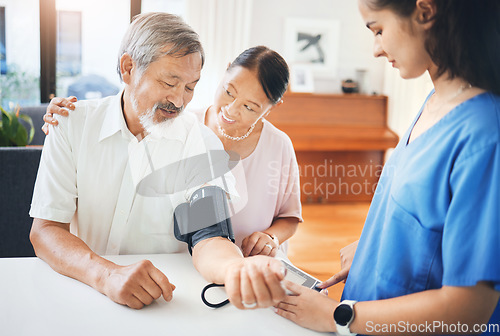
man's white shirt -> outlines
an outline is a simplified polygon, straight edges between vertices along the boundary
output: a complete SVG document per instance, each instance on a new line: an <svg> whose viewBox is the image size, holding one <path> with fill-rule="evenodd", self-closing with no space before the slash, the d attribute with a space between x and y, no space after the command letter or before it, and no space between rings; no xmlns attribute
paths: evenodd
<svg viewBox="0 0 500 336"><path fill-rule="evenodd" d="M173 212L176 206L188 200L192 192L204 184L217 185L236 196L233 176L229 173L222 177L213 175L213 169L204 164L207 151L224 149L213 132L198 122L195 116L185 112L173 120L166 133L159 137L149 135L140 141L128 130L121 110L121 94L98 100L78 102L74 111L70 112L69 117L56 117L60 125L50 128L44 145L30 212L31 217L71 224L71 232L78 236L95 252L102 255L123 254L170 253L185 250L185 244L176 240L173 231Z"/></svg>

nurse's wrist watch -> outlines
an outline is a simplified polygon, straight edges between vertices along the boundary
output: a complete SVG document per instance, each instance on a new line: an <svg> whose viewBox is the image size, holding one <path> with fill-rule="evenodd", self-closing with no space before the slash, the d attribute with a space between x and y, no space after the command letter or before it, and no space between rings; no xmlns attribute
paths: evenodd
<svg viewBox="0 0 500 336"><path fill-rule="evenodd" d="M348 300L343 300L336 308L334 311L333 316L336 326L337 331L336 331L338 335L346 336L350 336L357 335L350 331L349 327L351 323L354 319L354 305L358 301Z"/></svg>

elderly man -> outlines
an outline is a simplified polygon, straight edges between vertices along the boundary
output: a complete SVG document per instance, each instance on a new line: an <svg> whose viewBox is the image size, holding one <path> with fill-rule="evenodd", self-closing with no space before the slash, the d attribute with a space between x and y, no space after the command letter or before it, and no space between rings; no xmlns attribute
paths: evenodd
<svg viewBox="0 0 500 336"><path fill-rule="evenodd" d="M138 16L130 26L122 42L119 59L118 72L125 85L124 90L116 96L93 101L80 101L69 118L59 118L59 127L52 127L45 143L33 197L30 214L34 219L30 237L37 255L58 272L86 283L118 303L139 309L163 295L165 300L170 301L175 288L163 273L146 260L129 266L117 265L100 256L105 254L168 253L180 251L184 246L173 235L173 211L180 204L189 200L199 186L194 187L192 181L206 182L212 185L225 185L226 192L231 193L231 183L222 183L220 178L207 181L198 180L199 168L187 163L189 158L223 147L212 132L204 130L193 116L182 112L191 99L202 69L204 57L203 50L196 33L178 17L164 13L151 13ZM238 308L268 307L280 301L286 295L279 282L283 279L280 262L264 257L243 258L238 248L229 240L208 229L200 229L193 241L193 261L195 266L208 281L225 284L229 299ZM163 194L153 198L147 192L156 185L138 188L140 184L160 167L176 166L163 176Z"/></svg>

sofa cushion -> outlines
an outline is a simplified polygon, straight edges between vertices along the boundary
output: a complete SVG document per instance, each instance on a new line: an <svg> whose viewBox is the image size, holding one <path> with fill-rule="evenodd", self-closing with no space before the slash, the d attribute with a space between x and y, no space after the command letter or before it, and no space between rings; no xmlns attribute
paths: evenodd
<svg viewBox="0 0 500 336"><path fill-rule="evenodd" d="M42 150L41 148L23 147L0 147L0 187L0 257L22 257L35 255L31 244L29 240L29 234L32 223L32 219L29 215L29 211L35 182Z"/></svg>
<svg viewBox="0 0 500 336"><path fill-rule="evenodd" d="M43 115L44 115L48 104L43 104L39 106L21 107L20 113L30 116L32 119L35 130L35 133L32 142L28 145L43 145L45 139L45 135L41 129L44 123L43 119Z"/></svg>

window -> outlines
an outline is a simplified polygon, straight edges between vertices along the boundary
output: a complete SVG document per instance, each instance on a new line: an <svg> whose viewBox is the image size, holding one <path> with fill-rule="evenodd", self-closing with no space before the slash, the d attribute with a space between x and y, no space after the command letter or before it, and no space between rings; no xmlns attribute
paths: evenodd
<svg viewBox="0 0 500 336"><path fill-rule="evenodd" d="M36 105L50 100L50 95L55 94L59 96L78 95L79 99L100 97L116 93L122 86L116 71L117 61L117 54L122 37L134 15L142 11L165 11L180 15L184 14L184 0L87 0L83 1L67 0L0 0L0 105L8 109L16 104L23 106Z"/></svg>
<svg viewBox="0 0 500 336"><path fill-rule="evenodd" d="M2 0L0 10L0 105L6 109L12 110L17 104L22 106L31 105L35 105L40 103L40 45L39 38L40 34L39 13L39 0Z"/></svg>
<svg viewBox="0 0 500 336"><path fill-rule="evenodd" d="M6 55L5 34L5 7L0 7L0 75L5 75L7 72Z"/></svg>
<svg viewBox="0 0 500 336"><path fill-rule="evenodd" d="M81 74L82 62L82 34L81 30L82 24L82 17L81 12L71 11L59 11L58 14L57 37L57 60L56 67L58 76L75 76Z"/></svg>
<svg viewBox="0 0 500 336"><path fill-rule="evenodd" d="M56 76L56 95L65 97L73 94L79 99L88 99L104 97L118 93L122 85L116 70L117 64L117 55L122 36L128 27L130 20L130 2L121 0L88 0L84 1L64 0L56 0L56 5L58 21L57 35Z"/></svg>

